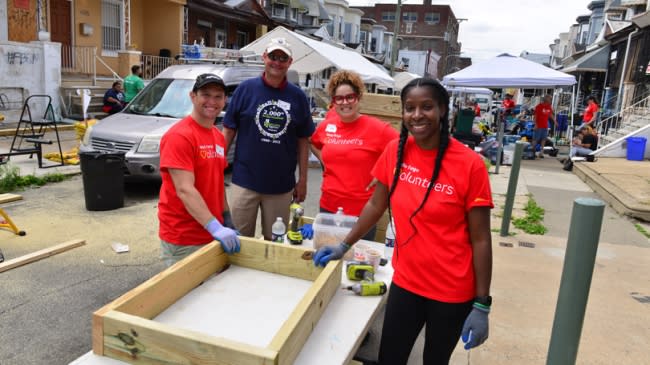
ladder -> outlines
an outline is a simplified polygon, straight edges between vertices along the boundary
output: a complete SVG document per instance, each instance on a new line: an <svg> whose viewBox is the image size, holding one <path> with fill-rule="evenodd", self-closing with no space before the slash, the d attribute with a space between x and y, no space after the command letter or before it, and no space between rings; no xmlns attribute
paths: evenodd
<svg viewBox="0 0 650 365"><path fill-rule="evenodd" d="M57 122L49 95L31 95L25 100L17 127L10 148L9 153L0 154L0 157L4 156L8 158L14 155L20 155L29 154L30 156L37 154L39 168L47 168L60 166L64 165L63 155L60 137L57 126ZM42 144L53 144L53 141L43 139L48 127L54 130L59 153L61 158L59 163L44 166L42 159ZM37 119L33 118L30 106L30 102L35 103L40 102L47 102L43 118ZM25 147L21 146L23 142L32 143L34 146Z"/></svg>

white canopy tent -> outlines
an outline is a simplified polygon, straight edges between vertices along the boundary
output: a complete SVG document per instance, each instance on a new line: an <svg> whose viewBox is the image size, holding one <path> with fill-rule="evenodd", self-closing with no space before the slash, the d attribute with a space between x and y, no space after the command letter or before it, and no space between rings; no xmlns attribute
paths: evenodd
<svg viewBox="0 0 650 365"><path fill-rule="evenodd" d="M454 73L444 76L442 83L446 86L452 86L504 88L553 88L563 86L572 86L572 104L575 100L575 88L576 80L574 76L554 70L540 64L518 57L504 53L484 62L473 65ZM569 142L572 138L571 134L573 122L573 112L568 128ZM497 159L497 174L500 159ZM499 155L502 147L499 143ZM575 108L571 105L571 111Z"/></svg>
<svg viewBox="0 0 650 365"><path fill-rule="evenodd" d="M291 31L283 27L279 26L241 49L245 51L252 51L261 55L272 38L285 38L290 45L293 61L290 68L303 75L315 73L330 67L352 70L360 74L365 83L382 85L388 87L394 87L394 79L384 71L376 67L359 53L354 51L310 38Z"/></svg>
<svg viewBox="0 0 650 365"><path fill-rule="evenodd" d="M518 57L507 54L502 54L492 59L481 63L475 64L457 72L447 75L443 79L442 83L447 86L485 87L496 88L551 88L559 86L570 86L576 83L575 77L565 73L557 71L537 63Z"/></svg>

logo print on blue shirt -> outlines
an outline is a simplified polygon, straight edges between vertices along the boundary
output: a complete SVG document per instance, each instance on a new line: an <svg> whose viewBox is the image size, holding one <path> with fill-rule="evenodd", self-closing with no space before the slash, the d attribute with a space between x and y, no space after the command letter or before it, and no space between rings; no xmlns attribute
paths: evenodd
<svg viewBox="0 0 650 365"><path fill-rule="evenodd" d="M270 100L258 106L255 121L259 131L262 135L269 138L276 139L286 133L288 126L291 121L291 116L288 111L280 106L283 102L274 100Z"/></svg>

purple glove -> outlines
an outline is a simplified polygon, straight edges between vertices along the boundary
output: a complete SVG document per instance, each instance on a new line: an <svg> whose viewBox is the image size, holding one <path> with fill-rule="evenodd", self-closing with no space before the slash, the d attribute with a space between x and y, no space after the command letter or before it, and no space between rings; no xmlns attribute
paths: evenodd
<svg viewBox="0 0 650 365"><path fill-rule="evenodd" d="M240 241L235 230L225 227L214 217L206 224L205 229L212 235L215 240L219 241L224 251L228 254L236 253L240 251Z"/></svg>

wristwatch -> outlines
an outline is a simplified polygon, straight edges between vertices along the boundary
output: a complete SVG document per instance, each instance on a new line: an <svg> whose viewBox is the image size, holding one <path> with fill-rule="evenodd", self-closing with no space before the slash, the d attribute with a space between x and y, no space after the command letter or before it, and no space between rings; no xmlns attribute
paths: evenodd
<svg viewBox="0 0 650 365"><path fill-rule="evenodd" d="M490 307L492 303L492 297L488 295L489 296L478 296L474 298L474 302L484 306L486 307Z"/></svg>

